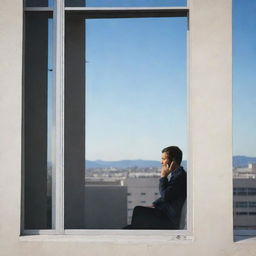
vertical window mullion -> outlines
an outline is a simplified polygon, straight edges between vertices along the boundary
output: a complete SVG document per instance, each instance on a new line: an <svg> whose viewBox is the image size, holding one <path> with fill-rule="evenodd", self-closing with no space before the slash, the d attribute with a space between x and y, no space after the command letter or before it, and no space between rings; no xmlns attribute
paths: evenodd
<svg viewBox="0 0 256 256"><path fill-rule="evenodd" d="M54 210L53 226L59 234L64 234L64 0L56 0L54 3L54 64L55 62L54 76L55 96L55 107L54 111L55 119L55 132L54 136L55 146L54 154L55 161L53 171L54 169L54 175L55 181L53 181L53 200L53 212Z"/></svg>

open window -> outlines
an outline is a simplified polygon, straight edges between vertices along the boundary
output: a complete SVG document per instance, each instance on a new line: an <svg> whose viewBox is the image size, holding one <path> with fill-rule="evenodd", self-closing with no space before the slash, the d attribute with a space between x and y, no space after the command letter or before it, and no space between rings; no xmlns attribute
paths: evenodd
<svg viewBox="0 0 256 256"><path fill-rule="evenodd" d="M183 151L184 167L189 169L187 101L187 46L188 10L186 1L134 1L100 1L94 6L95 1L64 1L55 1L25 1L25 30L24 133L24 190L23 233L68 233L78 229L120 229L131 221L132 208L137 205L148 205L158 197L158 185L161 148L171 145L178 145ZM181 231L191 230L191 220L187 217L187 228Z"/></svg>

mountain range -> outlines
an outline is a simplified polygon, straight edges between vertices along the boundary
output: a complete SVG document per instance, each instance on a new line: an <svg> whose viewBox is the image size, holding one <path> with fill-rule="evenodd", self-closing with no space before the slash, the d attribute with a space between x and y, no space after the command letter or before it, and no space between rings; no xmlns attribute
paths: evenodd
<svg viewBox="0 0 256 256"><path fill-rule="evenodd" d="M138 160L129 160L109 161L97 160L93 161L89 160L86 160L85 165L86 163L86 168L135 168L135 167L139 168L156 167L160 167L160 161L148 160L136 159ZM256 163L256 157L240 156L233 156L233 166L236 167L244 167L248 166L249 163ZM182 167L183 165L185 169L187 165L187 163L186 159L182 163Z"/></svg>
<svg viewBox="0 0 256 256"><path fill-rule="evenodd" d="M148 160L144 160L139 159L135 160L126 160L112 161L108 161L98 160L94 161L86 160L86 168L131 168L136 167L140 168L153 167L160 167L160 161Z"/></svg>

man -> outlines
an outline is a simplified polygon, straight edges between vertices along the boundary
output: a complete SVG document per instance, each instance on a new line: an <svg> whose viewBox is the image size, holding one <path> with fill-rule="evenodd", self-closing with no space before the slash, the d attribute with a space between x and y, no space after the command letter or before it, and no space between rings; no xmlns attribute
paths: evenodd
<svg viewBox="0 0 256 256"><path fill-rule="evenodd" d="M184 203L186 199L186 182L187 184L186 173L181 165L182 157L182 151L178 147L174 146L170 146L162 150L162 158L161 162L162 166L161 173L161 177L159 181L159 190L161 197L152 203L152 207L137 206L134 208L131 225L126 226L125 229L179 229L181 212ZM170 179L167 178L170 173L171 175Z"/></svg>

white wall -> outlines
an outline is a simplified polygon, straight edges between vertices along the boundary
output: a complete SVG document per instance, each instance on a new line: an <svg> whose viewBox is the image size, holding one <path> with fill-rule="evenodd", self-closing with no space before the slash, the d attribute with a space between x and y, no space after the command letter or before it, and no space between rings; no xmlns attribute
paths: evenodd
<svg viewBox="0 0 256 256"><path fill-rule="evenodd" d="M15 254L19 247L20 219L21 163L21 91L22 71L21 73L22 55L22 1L17 1L1 0L0 15L0 104L0 208L0 255L8 255Z"/></svg>
<svg viewBox="0 0 256 256"><path fill-rule="evenodd" d="M1 172L0 181L0 255L25 255L72 255L119 255L164 255L168 254L172 255L221 256L256 255L256 241L233 243L232 220L232 162L231 74L231 0L190 0L190 70L189 74L190 84L190 160L191 164L190 169L193 173L193 239L185 241L169 241L167 236L158 237L150 236L153 232L149 230L149 236L142 240L139 235L134 238L126 235L123 239L114 237L72 236L37 236L19 237L20 222L21 172L21 96L22 38L22 0L1 0L0 19L0 108L1 112L0 153Z"/></svg>

